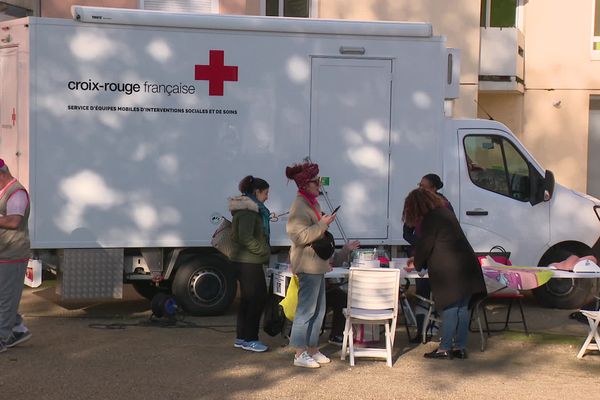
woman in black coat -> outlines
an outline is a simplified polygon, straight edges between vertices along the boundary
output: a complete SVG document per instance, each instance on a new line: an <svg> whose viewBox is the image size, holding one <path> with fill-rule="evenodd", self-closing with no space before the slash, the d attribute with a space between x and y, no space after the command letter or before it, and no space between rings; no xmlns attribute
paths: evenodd
<svg viewBox="0 0 600 400"><path fill-rule="evenodd" d="M450 202L443 194L438 191L444 187L443 182L437 174L430 173L422 177L418 185L419 188L426 190L439 196L443 199L445 206L453 212L455 212ZM417 328L417 335L411 339L411 343L420 343L423 338L422 331L428 305L418 302L415 308L415 316ZM411 226L405 223L403 227L403 238L411 245L410 256L414 255L415 246L420 232L420 226ZM431 287L428 279L417 279L415 283L415 293L420 296L429 299L431 294Z"/></svg>
<svg viewBox="0 0 600 400"><path fill-rule="evenodd" d="M416 244L415 257L409 261L408 267L419 270L427 268L436 307L441 313L443 322L440 347L432 352L425 354L426 358L448 359L453 357L466 358L466 348L470 315L468 306L477 298L486 295L486 289L480 264L460 225L453 212L448 209L440 197L423 189L415 189L406 197L404 208L404 222L414 226L420 223L421 233Z"/></svg>

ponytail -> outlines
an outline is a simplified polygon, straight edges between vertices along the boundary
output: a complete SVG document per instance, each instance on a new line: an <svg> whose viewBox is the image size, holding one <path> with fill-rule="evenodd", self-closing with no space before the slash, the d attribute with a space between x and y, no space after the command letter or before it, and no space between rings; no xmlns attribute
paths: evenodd
<svg viewBox="0 0 600 400"><path fill-rule="evenodd" d="M253 194L257 190L264 190L269 188L268 182L263 179L255 177L248 175L241 180L238 186L239 189L242 194Z"/></svg>

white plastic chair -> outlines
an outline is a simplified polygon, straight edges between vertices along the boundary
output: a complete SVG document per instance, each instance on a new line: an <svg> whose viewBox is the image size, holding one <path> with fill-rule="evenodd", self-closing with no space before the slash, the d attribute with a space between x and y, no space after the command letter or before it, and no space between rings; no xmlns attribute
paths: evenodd
<svg viewBox="0 0 600 400"><path fill-rule="evenodd" d="M579 352L577 358L582 359L587 349L596 350L600 350L600 337L598 329L600 322L600 311L596 311L580 310L583 315L587 317L589 328L590 329L588 335ZM591 343L593 339L596 343Z"/></svg>
<svg viewBox="0 0 600 400"><path fill-rule="evenodd" d="M341 356L341 360L345 360L346 354L349 347L350 366L355 366L354 357L367 357L386 358L388 367L392 367L392 352L397 320L399 297L400 270L396 269L374 268L351 268L349 277L348 302L347 307L344 311L346 318ZM353 331L353 324L385 325L385 348L354 348Z"/></svg>

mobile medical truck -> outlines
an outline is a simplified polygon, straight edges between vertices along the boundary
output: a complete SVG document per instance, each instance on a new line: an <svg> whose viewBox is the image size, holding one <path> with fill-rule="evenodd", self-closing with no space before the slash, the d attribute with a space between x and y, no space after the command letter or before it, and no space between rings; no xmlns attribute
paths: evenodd
<svg viewBox="0 0 600 400"><path fill-rule="evenodd" d="M545 170L503 124L487 120L459 120L446 117L447 106L459 93L459 51L447 48L443 36L433 36L431 24L184 14L74 6L74 20L29 17L0 23L0 155L31 194L30 232L34 257L59 274L61 294L66 298L120 297L124 281L149 297L159 289L170 290L186 311L197 315L222 313L235 297L236 280L227 261L210 246L211 236L227 212L227 198L237 193L237 183L248 174L265 178L271 185L268 207L278 215L286 213L297 191L284 177L285 166L309 157L319 165L332 205L342 205L338 214L348 238L359 239L364 246L383 246L397 254L406 243L401 236L403 199L425 173L438 173L469 241L478 252L499 244L511 252L514 265L546 265L572 254L590 254L600 234L599 201L554 183L552 172ZM593 280L553 280L535 292L539 300L548 306L577 307L590 296ZM274 259L286 259L288 243L285 214L270 223ZM331 229L341 245L341 232Z"/></svg>

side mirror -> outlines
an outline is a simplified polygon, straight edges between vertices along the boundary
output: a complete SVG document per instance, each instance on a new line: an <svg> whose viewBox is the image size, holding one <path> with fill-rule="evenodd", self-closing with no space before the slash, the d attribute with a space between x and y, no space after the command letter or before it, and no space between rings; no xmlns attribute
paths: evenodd
<svg viewBox="0 0 600 400"><path fill-rule="evenodd" d="M546 170L544 177L536 170L530 167L530 176L531 178L530 183L531 193L530 200L530 204L533 206L542 202L547 202L552 198L554 190L555 184L554 175L551 170Z"/></svg>
<svg viewBox="0 0 600 400"><path fill-rule="evenodd" d="M549 170L546 170L544 179L544 183L543 187L544 189L543 196L544 194L543 200L547 202L548 201L552 198L555 187L555 178L553 172Z"/></svg>

